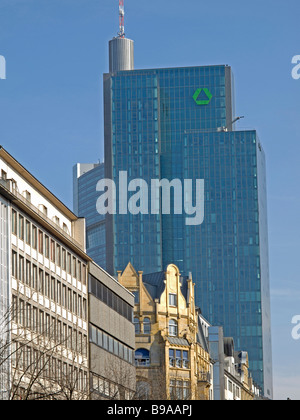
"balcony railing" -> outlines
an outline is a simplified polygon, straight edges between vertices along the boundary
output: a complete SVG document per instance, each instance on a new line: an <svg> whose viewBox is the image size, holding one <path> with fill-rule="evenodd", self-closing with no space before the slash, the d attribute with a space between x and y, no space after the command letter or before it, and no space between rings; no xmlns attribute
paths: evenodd
<svg viewBox="0 0 300 420"><path fill-rule="evenodd" d="M198 382L202 382L209 383L211 382L211 376L209 372L200 372L198 375Z"/></svg>

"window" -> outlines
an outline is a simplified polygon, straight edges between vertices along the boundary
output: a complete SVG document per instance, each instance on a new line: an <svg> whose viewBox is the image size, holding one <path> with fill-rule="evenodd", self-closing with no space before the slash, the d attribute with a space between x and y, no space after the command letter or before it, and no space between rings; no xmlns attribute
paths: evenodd
<svg viewBox="0 0 300 420"><path fill-rule="evenodd" d="M48 260L49 258L49 238L46 234L45 236L45 256Z"/></svg>
<svg viewBox="0 0 300 420"><path fill-rule="evenodd" d="M55 263L55 243L51 238L50 247L50 257L52 262Z"/></svg>
<svg viewBox="0 0 300 420"><path fill-rule="evenodd" d="M78 296L78 315L81 319L82 315L82 298L79 294Z"/></svg>
<svg viewBox="0 0 300 420"><path fill-rule="evenodd" d="M169 294L169 305L172 306L177 306L177 295L175 294Z"/></svg>
<svg viewBox="0 0 300 420"><path fill-rule="evenodd" d="M169 352L169 366L172 367L187 369L189 368L189 352L185 350L174 349L170 349Z"/></svg>
<svg viewBox="0 0 300 420"><path fill-rule="evenodd" d="M32 270L32 288L36 290L37 290L37 266L35 265L33 265Z"/></svg>
<svg viewBox="0 0 300 420"><path fill-rule="evenodd" d="M14 251L12 251L12 276L16 278L17 276L17 253Z"/></svg>
<svg viewBox="0 0 300 420"><path fill-rule="evenodd" d="M145 349L137 349L135 353L135 365L138 366L149 366L150 364L150 355L149 350Z"/></svg>
<svg viewBox="0 0 300 420"><path fill-rule="evenodd" d="M188 381L171 379L170 382L170 395L171 399L176 400L186 400L190 398L190 382Z"/></svg>
<svg viewBox="0 0 300 420"><path fill-rule="evenodd" d="M177 336L178 334L178 329L177 322L175 320L171 319L169 322L169 335L172 336Z"/></svg>
<svg viewBox="0 0 300 420"><path fill-rule="evenodd" d="M73 257L73 261L72 274L74 278L77 278L77 272L76 268L77 270L76 263L76 259L77 258Z"/></svg>
<svg viewBox="0 0 300 420"><path fill-rule="evenodd" d="M25 283L30 286L31 284L31 262L27 260L26 261L26 268Z"/></svg>
<svg viewBox="0 0 300 420"><path fill-rule="evenodd" d="M117 340L111 336L108 335L102 331L98 328L90 324L89 327L90 334L89 335L90 342L91 342L117 356L133 364L132 355L132 350L128 347ZM82 341L82 336L79 332L79 342L82 344L78 344L83 348L83 353L85 347Z"/></svg>
<svg viewBox="0 0 300 420"><path fill-rule="evenodd" d="M76 292L73 291L73 311L76 315L77 313L77 296Z"/></svg>
<svg viewBox="0 0 300 420"><path fill-rule="evenodd" d="M25 301L21 300L19 302L19 324L23 326L24 326L24 302Z"/></svg>
<svg viewBox="0 0 300 420"><path fill-rule="evenodd" d="M77 277L80 282L81 282L81 273L82 275L81 270L81 263L82 262L78 261L78 267L77 271L78 277Z"/></svg>
<svg viewBox="0 0 300 420"><path fill-rule="evenodd" d="M171 367L175 367L175 351L174 349L170 349L169 352L169 366Z"/></svg>
<svg viewBox="0 0 300 420"><path fill-rule="evenodd" d="M50 290L49 291L50 287L50 286L49 282L50 284L49 274L47 273L46 272L45 277L44 292L45 296L50 297L50 292L49 294Z"/></svg>
<svg viewBox="0 0 300 420"><path fill-rule="evenodd" d="M53 277L51 277L51 295L50 297L54 302L56 298L56 279Z"/></svg>
<svg viewBox="0 0 300 420"><path fill-rule="evenodd" d="M26 219L25 239L27 244L30 245L31 245L31 226L29 221L27 220Z"/></svg>
<svg viewBox="0 0 300 420"><path fill-rule="evenodd" d="M36 227L32 225L32 247L35 249L37 249L37 229Z"/></svg>
<svg viewBox="0 0 300 420"><path fill-rule="evenodd" d="M86 285L86 267L83 263L82 268L82 281L83 285Z"/></svg>
<svg viewBox="0 0 300 420"><path fill-rule="evenodd" d="M66 250L62 248L62 268L65 272L66 268Z"/></svg>
<svg viewBox="0 0 300 420"><path fill-rule="evenodd" d="M14 210L12 210L12 233L16 235L17 235L17 212Z"/></svg>
<svg viewBox="0 0 300 420"><path fill-rule="evenodd" d="M69 252L67 255L67 273L70 274L71 274L71 255Z"/></svg>
<svg viewBox="0 0 300 420"><path fill-rule="evenodd" d="M68 227L64 222L63 224L63 228L64 232L65 232L70 235L70 233Z"/></svg>
<svg viewBox="0 0 300 420"><path fill-rule="evenodd" d="M87 303L86 299L83 298L82 305L82 317L85 321L87 318Z"/></svg>
<svg viewBox="0 0 300 420"><path fill-rule="evenodd" d="M140 334L140 327L139 318L135 317L134 320L135 334Z"/></svg>
<svg viewBox="0 0 300 420"><path fill-rule="evenodd" d="M44 252L44 243L43 232L39 230L38 233L38 250L40 254L43 254Z"/></svg>
<svg viewBox="0 0 300 420"><path fill-rule="evenodd" d="M94 277L91 274L89 277L89 292L121 315L127 319L131 322L133 322L133 310L131 306L121 298L109 289ZM86 270L86 266L82 266L83 274Z"/></svg>
<svg viewBox="0 0 300 420"><path fill-rule="evenodd" d="M177 368L181 368L182 366L182 359L181 350L176 350L176 366Z"/></svg>
<svg viewBox="0 0 300 420"><path fill-rule="evenodd" d="M39 293L43 294L44 292L44 274L43 270L40 269L39 272L39 282L38 289Z"/></svg>
<svg viewBox="0 0 300 420"><path fill-rule="evenodd" d="M151 327L150 318L144 318L143 325L143 330L144 334L150 334L151 332Z"/></svg>
<svg viewBox="0 0 300 420"><path fill-rule="evenodd" d="M135 306L137 304L139 304L139 291L132 291L132 292L134 296L134 302Z"/></svg>
<svg viewBox="0 0 300 420"><path fill-rule="evenodd" d="M30 202L31 202L31 193L29 191L25 190L23 194L24 194L25 199Z"/></svg>
<svg viewBox="0 0 300 420"><path fill-rule="evenodd" d="M58 280L57 285L57 302L60 306L61 302L61 284Z"/></svg>
<svg viewBox="0 0 300 420"><path fill-rule="evenodd" d="M48 211L46 206L45 206L41 204L42 205L39 205L40 210L46 217L48 212Z"/></svg>
<svg viewBox="0 0 300 420"><path fill-rule="evenodd" d="M189 355L188 351L182 351L182 367L188 369L189 367Z"/></svg>
<svg viewBox="0 0 300 420"><path fill-rule="evenodd" d="M19 238L22 240L24 240L24 217L20 215L19 216Z"/></svg>
<svg viewBox="0 0 300 420"><path fill-rule="evenodd" d="M67 309L70 311L72 311L72 290L68 288L68 293L67 298L68 296L67 305Z"/></svg>
<svg viewBox="0 0 300 420"><path fill-rule="evenodd" d="M24 258L20 256L19 257L19 275L18 279L22 282L24 281Z"/></svg>
<svg viewBox="0 0 300 420"><path fill-rule="evenodd" d="M56 249L56 263L60 268L61 264L61 249L60 245L57 244Z"/></svg>
<svg viewBox="0 0 300 420"><path fill-rule="evenodd" d="M65 308L66 307L67 297L67 289L65 285L63 285L62 296L62 304Z"/></svg>

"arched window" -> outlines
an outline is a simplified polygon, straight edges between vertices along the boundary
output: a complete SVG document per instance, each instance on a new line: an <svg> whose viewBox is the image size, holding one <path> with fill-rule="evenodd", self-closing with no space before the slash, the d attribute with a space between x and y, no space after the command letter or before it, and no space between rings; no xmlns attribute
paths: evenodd
<svg viewBox="0 0 300 420"><path fill-rule="evenodd" d="M140 334L140 327L139 318L135 317L134 320L135 334Z"/></svg>
<svg viewBox="0 0 300 420"><path fill-rule="evenodd" d="M150 334L151 332L151 327L150 318L144 318L143 325L143 330L144 334Z"/></svg>
<svg viewBox="0 0 300 420"><path fill-rule="evenodd" d="M138 366L149 366L150 364L150 355L149 350L143 349L137 349L135 352L135 365Z"/></svg>
<svg viewBox="0 0 300 420"><path fill-rule="evenodd" d="M176 320L172 319L169 322L169 335L172 336L177 336L178 334L178 326Z"/></svg>

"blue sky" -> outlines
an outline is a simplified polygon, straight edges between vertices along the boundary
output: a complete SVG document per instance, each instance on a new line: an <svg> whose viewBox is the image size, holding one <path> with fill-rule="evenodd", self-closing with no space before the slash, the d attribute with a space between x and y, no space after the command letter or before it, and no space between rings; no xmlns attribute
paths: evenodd
<svg viewBox="0 0 300 420"><path fill-rule="evenodd" d="M300 340L294 340L291 335L293 316L300 314L300 264L299 249L300 227L299 166L300 146L300 81L292 78L292 57L300 54L299 30L300 0L226 0L188 0L184 2L177 0L125 0L125 28L127 36L135 41L135 68L145 68L216 64L230 64L235 76L236 114L246 116L236 127L242 129L257 129L267 157L268 198L272 318L274 383L274 398L279 399L300 399ZM118 0L0 0L0 55L5 56L7 64L7 80L0 80L0 144L72 209L72 166L78 162L93 162L103 158L103 129L102 74L108 70L108 41L118 32Z"/></svg>

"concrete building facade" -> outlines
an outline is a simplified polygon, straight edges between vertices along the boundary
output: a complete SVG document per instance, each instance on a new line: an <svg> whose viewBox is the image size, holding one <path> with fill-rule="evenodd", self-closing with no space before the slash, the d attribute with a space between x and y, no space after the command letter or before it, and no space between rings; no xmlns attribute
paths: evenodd
<svg viewBox="0 0 300 420"><path fill-rule="evenodd" d="M124 287L97 265L93 262L89 262L89 305L90 355L90 366L91 378L90 382L92 399L105 399L118 400L131 399L135 396L136 384L136 372L134 364L134 352L135 338L134 327L132 322L134 303L134 296Z"/></svg>
<svg viewBox="0 0 300 420"><path fill-rule="evenodd" d="M1 391L3 399L20 399L49 398L54 395L58 398L85 398L88 391L88 378L87 267L89 257L84 253L85 235L84 219L79 219L61 202L9 154L1 147L0 152L0 163L1 229L2 245L1 250L1 275L1 353L4 361L1 365Z"/></svg>
<svg viewBox="0 0 300 420"><path fill-rule="evenodd" d="M101 390L101 396L123 399L130 398L135 389L135 369L133 364L134 330L132 322L133 296L92 261L85 251L86 236L85 219L79 218L4 149L0 148L0 399L9 400L21 399L32 400L41 399L76 400L93 398ZM112 371L108 372L108 367L122 371L128 370L127 385L120 375L113 378ZM94 293L92 278L99 286Z"/></svg>

